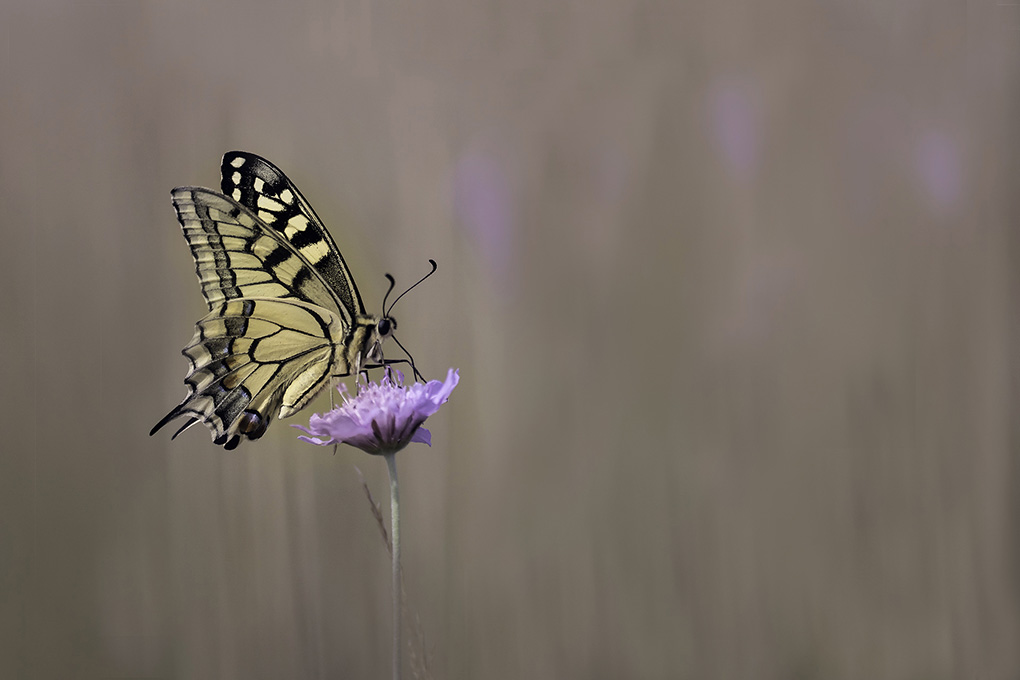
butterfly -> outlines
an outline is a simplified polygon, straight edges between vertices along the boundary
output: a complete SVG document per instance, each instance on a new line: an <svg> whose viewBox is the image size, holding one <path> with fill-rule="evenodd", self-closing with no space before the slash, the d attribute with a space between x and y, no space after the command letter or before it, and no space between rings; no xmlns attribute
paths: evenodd
<svg viewBox="0 0 1020 680"><path fill-rule="evenodd" d="M274 418L291 416L306 405L335 377L344 377L395 362L383 360L382 343L396 330L396 321L384 310L381 316L367 314L355 280L330 234L296 186L271 162L252 153L233 151L224 154L221 165L221 192L190 186L174 188L171 199L193 255L208 313L198 321L194 337L182 353L190 362L187 397L152 428L150 436L177 417L189 417L172 438L199 422L210 428L214 443L233 450L244 437L252 441L262 436Z"/></svg>

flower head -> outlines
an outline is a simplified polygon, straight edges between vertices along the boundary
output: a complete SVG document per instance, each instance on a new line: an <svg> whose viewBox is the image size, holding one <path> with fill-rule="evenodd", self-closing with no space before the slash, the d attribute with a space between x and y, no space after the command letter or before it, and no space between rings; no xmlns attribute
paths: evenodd
<svg viewBox="0 0 1020 680"><path fill-rule="evenodd" d="M389 373L378 382L361 385L357 395L351 397L342 383L339 388L344 403L321 415L312 414L308 427L292 425L312 436L299 436L300 440L319 445L348 444L371 454L384 454L396 452L412 442L431 444L431 433L421 426L427 418L437 412L441 405L446 402L459 380L459 371L450 368L445 381L432 380L427 383L415 383L407 387L403 386L403 375L397 370L395 380Z"/></svg>

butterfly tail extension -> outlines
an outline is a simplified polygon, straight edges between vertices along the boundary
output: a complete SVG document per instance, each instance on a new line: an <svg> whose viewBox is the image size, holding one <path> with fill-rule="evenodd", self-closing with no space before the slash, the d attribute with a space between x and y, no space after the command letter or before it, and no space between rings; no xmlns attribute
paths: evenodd
<svg viewBox="0 0 1020 680"><path fill-rule="evenodd" d="M173 409L156 424L149 432L149 436L153 436L168 423L185 414L181 410L183 403ZM196 423L200 422L197 418L192 417L171 436L171 440L175 439L181 433Z"/></svg>

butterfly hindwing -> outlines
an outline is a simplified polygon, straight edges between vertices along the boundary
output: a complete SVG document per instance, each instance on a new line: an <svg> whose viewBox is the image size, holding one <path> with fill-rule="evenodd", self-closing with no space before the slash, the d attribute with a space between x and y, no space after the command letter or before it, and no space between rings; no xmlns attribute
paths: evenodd
<svg viewBox="0 0 1020 680"><path fill-rule="evenodd" d="M224 155L221 165L221 188L224 195L233 199L294 245L329 285L339 302L351 316L365 313L363 301L350 273L333 239L300 191L276 166L264 158L247 152L231 151Z"/></svg>
<svg viewBox="0 0 1020 680"><path fill-rule="evenodd" d="M213 431L215 443L234 448L242 435L254 440L264 433L273 416L286 417L298 411L326 385L341 348L334 340L344 333L342 319L323 308L293 300L262 298L240 298L222 302L199 321L192 342L182 351L191 364L186 380L189 395L154 428L153 432L170 420L186 414L192 418L181 431L196 422L205 422Z"/></svg>

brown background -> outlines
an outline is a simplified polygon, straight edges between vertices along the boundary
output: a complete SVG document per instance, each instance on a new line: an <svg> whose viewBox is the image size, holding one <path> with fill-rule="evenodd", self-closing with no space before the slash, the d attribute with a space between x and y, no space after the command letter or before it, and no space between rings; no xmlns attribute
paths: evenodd
<svg viewBox="0 0 1020 680"><path fill-rule="evenodd" d="M148 428L184 395L182 349L204 309L189 254L170 207L169 189L184 183L217 187L219 156L232 147L264 154L289 172L333 231L374 310L389 271L407 285L437 258L440 272L398 306L399 335L431 377L459 366L463 382L431 424L436 445L402 453L406 583L437 678L1006 679L1020 675L1016 354L1020 5L987 1L596 2L496 1L243 3L8 0L0 10L0 254L0 678L383 678L388 671L388 561L353 466L385 502L383 462L348 448L337 454L297 442L284 423L232 454L213 447L205 430L148 438Z"/></svg>

